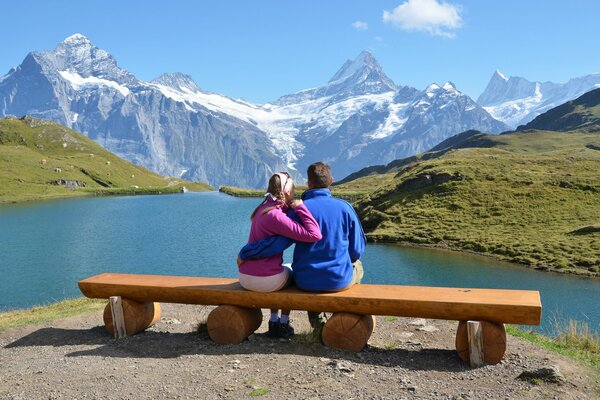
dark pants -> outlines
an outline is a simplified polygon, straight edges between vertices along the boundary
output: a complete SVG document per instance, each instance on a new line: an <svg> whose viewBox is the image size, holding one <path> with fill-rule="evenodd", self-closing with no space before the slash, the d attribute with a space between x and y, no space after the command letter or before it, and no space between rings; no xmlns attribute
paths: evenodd
<svg viewBox="0 0 600 400"><path fill-rule="evenodd" d="M321 331L323 326L327 321L331 315L331 313L321 312L312 312L308 311L308 317L309 321L315 333L320 337ZM364 272L361 260L358 260L353 263L353 278L351 283L347 287L337 290L330 292L337 292L349 289L356 284L360 284L364 275Z"/></svg>

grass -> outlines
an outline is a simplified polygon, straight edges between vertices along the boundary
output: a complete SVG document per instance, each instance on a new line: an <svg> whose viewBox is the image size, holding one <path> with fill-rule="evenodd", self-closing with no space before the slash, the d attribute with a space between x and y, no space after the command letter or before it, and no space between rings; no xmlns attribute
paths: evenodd
<svg viewBox="0 0 600 400"><path fill-rule="evenodd" d="M259 387L254 389L249 393L249 396L254 397L259 397L268 394L269 390L266 388Z"/></svg>
<svg viewBox="0 0 600 400"><path fill-rule="evenodd" d="M30 309L10 311L4 313L0 313L0 331L35 324L41 323L94 311L102 310L107 305L106 300L82 298L76 298L59 302L45 306L37 306Z"/></svg>
<svg viewBox="0 0 600 400"><path fill-rule="evenodd" d="M309 332L297 333L291 338L290 342L299 344L312 345L318 344L318 345L322 344L322 343L321 339L313 334L312 330Z"/></svg>
<svg viewBox="0 0 600 400"><path fill-rule="evenodd" d="M254 197L258 198L263 197L265 191L261 189L255 189L243 188L232 186L219 186L219 192L232 196L237 197Z"/></svg>
<svg viewBox="0 0 600 400"><path fill-rule="evenodd" d="M566 325L557 327L559 333L553 338L549 337L530 331L526 331L510 325L506 325L506 330L508 334L530 342L540 347L553 352L584 363L590 366L596 372L596 393L600 395L600 337L596 334L592 333L588 325L578 321L571 320Z"/></svg>
<svg viewBox="0 0 600 400"><path fill-rule="evenodd" d="M252 390L249 394L249 396L254 397L259 397L267 394L270 391L266 388L257 386L257 382L256 380L252 378L247 378L249 379L244 380L244 384L252 388Z"/></svg>
<svg viewBox="0 0 600 400"><path fill-rule="evenodd" d="M522 264L537 269L596 276L600 276L600 233L596 228L600 222L600 152L589 148L589 144L600 145L600 134L529 132L488 138L496 145L486 148L469 148L453 150L436 158L416 162L378 176L366 176L341 185L347 188L355 186L364 189L372 183L372 192L355 203L368 237L371 241L400 242L474 252Z"/></svg>
<svg viewBox="0 0 600 400"><path fill-rule="evenodd" d="M120 158L86 137L61 125L47 121L27 118L23 119L6 118L0 120L0 203L9 203L54 198L82 196L176 193L183 191L183 187L192 190L211 190L210 186L197 182L190 182L175 178L161 176ZM75 181L82 184L70 188L59 181Z"/></svg>
<svg viewBox="0 0 600 400"><path fill-rule="evenodd" d="M527 377L523 378L520 379L522 379L529 383L533 385L538 385L542 383L543 381L541 378Z"/></svg>

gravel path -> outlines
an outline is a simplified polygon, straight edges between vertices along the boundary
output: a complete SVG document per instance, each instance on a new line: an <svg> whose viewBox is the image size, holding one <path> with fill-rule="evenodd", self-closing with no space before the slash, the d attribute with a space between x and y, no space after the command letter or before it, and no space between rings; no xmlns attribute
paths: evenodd
<svg viewBox="0 0 600 400"><path fill-rule="evenodd" d="M293 324L300 335L292 341L275 340L266 336L267 310L261 328L241 345L215 345L206 334L196 332L197 323L205 319L212 307L163 304L162 320L146 332L118 341L111 338L103 328L100 313L68 318L41 325L0 332L0 399L234 399L260 397L266 399L585 399L600 398L594 390L594 376L592 371L574 362L509 336L507 354L500 364L470 370L454 352L455 322L401 318L379 317L368 348L357 354L334 350L309 342L303 333L310 332L305 313L292 311ZM517 378L523 371L535 371L545 367L559 372L566 380L562 383L551 383L538 379L526 381Z"/></svg>

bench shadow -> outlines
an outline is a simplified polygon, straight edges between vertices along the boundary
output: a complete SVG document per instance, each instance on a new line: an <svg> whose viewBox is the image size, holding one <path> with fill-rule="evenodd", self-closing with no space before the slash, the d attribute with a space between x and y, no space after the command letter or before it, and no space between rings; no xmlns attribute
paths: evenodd
<svg viewBox="0 0 600 400"><path fill-rule="evenodd" d="M252 341L248 340L236 345L220 345L213 343L207 335L194 332L178 333L147 331L124 339L116 340L109 336L104 328L100 326L88 329L42 328L5 346L7 348L46 346L58 347L69 346L97 346L93 348L75 351L65 354L68 357L95 356L105 358L176 358L187 355L217 355L237 357L241 355L264 354L293 354L337 360L344 360L359 364L393 367L400 367L411 370L430 370L450 372L469 371L469 367L459 359L455 351L444 349L388 349L370 346L358 354L329 348L319 344L275 340L264 334L254 334Z"/></svg>
<svg viewBox="0 0 600 400"><path fill-rule="evenodd" d="M103 326L98 326L90 329L73 329L51 328L41 328L5 346L5 348L44 346L60 347L74 345L100 345L105 344L111 338L107 337L106 330Z"/></svg>

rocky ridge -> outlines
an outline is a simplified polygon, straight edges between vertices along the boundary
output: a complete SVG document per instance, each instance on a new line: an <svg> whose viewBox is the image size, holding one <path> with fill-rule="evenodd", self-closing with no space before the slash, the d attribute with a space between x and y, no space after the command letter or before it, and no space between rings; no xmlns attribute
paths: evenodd
<svg viewBox="0 0 600 400"><path fill-rule="evenodd" d="M179 73L164 74L149 82L139 80L129 72L119 67L115 59L106 51L98 48L85 36L77 34L66 39L52 51L29 53L23 62L0 79L0 115L30 115L53 120L83 133L118 155L161 174L208 182L213 185L233 185L249 187L262 187L272 172L287 169L300 179L308 164L320 158L332 164L339 178L361 168L424 151L446 138L464 130L473 129L497 133L509 128L494 118L449 82L442 85L433 84L423 90L395 85L369 51L363 51L353 60L347 60L325 85L284 96L269 104L259 105L202 90L190 76Z"/></svg>

